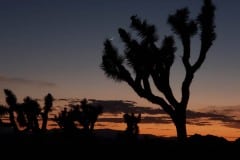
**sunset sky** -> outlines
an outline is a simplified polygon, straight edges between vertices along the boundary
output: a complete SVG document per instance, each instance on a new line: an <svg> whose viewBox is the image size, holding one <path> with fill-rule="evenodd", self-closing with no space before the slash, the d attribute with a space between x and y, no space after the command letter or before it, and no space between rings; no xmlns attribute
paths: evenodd
<svg viewBox="0 0 240 160"><path fill-rule="evenodd" d="M116 83L112 80L105 77L104 73L100 68L101 59L103 48L103 41L107 38L111 38L114 45L121 48L122 43L119 38L117 30L121 26L129 31L130 16L137 15L143 19L147 19L149 23L156 25L160 40L166 35L172 34L169 25L166 23L168 15L172 13L177 9L188 6L193 18L199 13L203 1L189 0L149 0L145 1L131 0L111 1L113 0L89 0L85 1L69 0L0 0L0 89L9 88L21 99L26 96L29 95L35 98L42 98L49 92L58 98L73 97L84 98L82 97L106 100L130 100L135 101L142 105L146 106L151 104L146 101L139 98L126 83ZM240 57L239 50L240 34L239 11L240 2L235 0L214 0L217 8L216 13L217 38L209 52L206 61L197 73L191 87L191 95L189 105L191 109L209 106L234 106L240 104L240 73L239 71L240 65L239 61ZM172 69L172 83L175 93L179 97L179 89L182 79L183 72L180 66L181 46L178 46L179 49L176 54L175 64ZM198 54L199 44L197 37L192 45L194 54ZM4 102L4 93L0 91L0 99Z"/></svg>
<svg viewBox="0 0 240 160"><path fill-rule="evenodd" d="M139 112L144 114L140 129L140 133L148 133L165 136L176 136L176 131L170 118L160 110L152 110L141 106L155 106L145 100L138 97L126 83L117 83L106 77L100 67L103 50L103 43L106 38L111 39L112 43L122 51L122 45L118 33L118 28L121 27L132 33L129 27L131 15L136 15L152 24L156 25L160 42L164 36L173 34L167 22L168 15L183 7L189 7L191 17L195 18L200 11L202 4L202 0L140 0L123 0L119 1L107 0L0 0L0 103L5 104L4 88L12 89L20 102L26 96L40 99L50 92L58 101L53 105L57 106L68 103L79 101L83 98L96 99L92 101L105 105L105 115L100 118L95 128L126 129L120 113L127 112ZM209 51L205 62L196 74L191 87L191 95L188 108L187 117L188 133L213 134L225 137L232 140L240 136L240 84L240 62L240 44L240 25L239 21L240 9L240 2L236 0L212 0L216 6L216 28L217 38L212 47ZM182 48L176 36L177 49L175 60L171 73L171 83L175 94L178 99L184 71L181 62ZM199 52L199 39L197 35L192 44L192 61L194 61ZM134 100L137 104L130 102ZM142 107L132 107L136 105Z"/></svg>

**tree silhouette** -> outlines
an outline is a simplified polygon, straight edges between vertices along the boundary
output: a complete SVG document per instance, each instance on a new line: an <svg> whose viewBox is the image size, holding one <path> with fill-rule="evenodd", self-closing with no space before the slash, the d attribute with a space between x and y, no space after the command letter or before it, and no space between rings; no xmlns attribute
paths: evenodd
<svg viewBox="0 0 240 160"><path fill-rule="evenodd" d="M54 121L56 121L60 128L64 130L67 133L74 133L72 132L76 131L77 128L74 122L76 120L75 115L73 117L73 111L75 110L67 111L67 110L66 106L58 115L55 115ZM74 113L76 113L75 111Z"/></svg>
<svg viewBox="0 0 240 160"><path fill-rule="evenodd" d="M38 115L39 115L41 111L40 106L37 101L32 99L32 98L28 96L24 98L24 103L22 104L23 108L23 112L24 112L26 116L25 116L27 120L27 128L24 130L30 130L34 132L39 132L40 130L38 120Z"/></svg>
<svg viewBox="0 0 240 160"><path fill-rule="evenodd" d="M102 106L98 105L100 106L95 106L91 104L88 104L88 102L86 98L84 98L81 102L80 108L82 112L82 117L84 117L80 119L80 123L82 123L85 129L90 130L92 132L94 130L94 126L97 120L99 115L102 114L103 110Z"/></svg>
<svg viewBox="0 0 240 160"><path fill-rule="evenodd" d="M83 126L83 130L87 133L92 133L94 129L94 126L97 120L99 115L102 114L103 110L102 106L96 106L89 104L86 98L84 98L81 102L81 104L79 105L70 105L71 108L68 112L66 107L58 116L55 116L55 120L61 128L62 128L67 132L76 130L77 128L77 127L74 122L78 122Z"/></svg>
<svg viewBox="0 0 240 160"><path fill-rule="evenodd" d="M135 116L134 113L130 113L132 114L130 115L127 113L126 113L123 115L124 121L127 125L127 127L125 131L125 133L130 137L134 137L132 138L136 137L139 133L139 129L138 124L141 120L141 115L139 112L138 116Z"/></svg>
<svg viewBox="0 0 240 160"><path fill-rule="evenodd" d="M53 100L54 100L52 95L49 93L45 96L44 100L45 100L44 110L42 116L43 121L42 124L42 130L45 131L47 130L47 128L48 114L49 110L50 112L53 105Z"/></svg>
<svg viewBox="0 0 240 160"><path fill-rule="evenodd" d="M12 91L8 89L4 89L4 92L6 96L6 103L8 104L9 108L9 117L11 125L12 125L15 132L19 131L18 127L15 120L14 113L15 108L16 110L17 103L17 99L15 95Z"/></svg>
<svg viewBox="0 0 240 160"><path fill-rule="evenodd" d="M215 7L211 0L204 0L204 4L199 15L196 19L189 19L189 12L188 8L178 9L175 14L169 15L168 22L174 32L179 38L183 47L182 63L185 69L185 76L182 83L181 90L181 96L180 100L177 100L170 85L170 71L171 67L174 62L174 54L176 50L175 44L175 40L173 36L166 36L163 41L160 47L157 44L158 38L156 34L155 26L148 24L146 20L142 21L136 16L131 16L131 28L137 32L138 37L134 39L128 32L121 28L119 28L119 34L125 46L124 55L119 55L117 50L108 39L104 42L104 52L102 58L101 68L105 72L106 76L116 81L124 81L141 97L146 99L155 104L160 105L163 109L171 118L176 127L178 139L183 140L187 139L186 120L186 111L190 95L190 86L194 77L195 72L201 67L206 57L208 51L216 37L215 30L214 17ZM191 47L191 38L198 33L200 29L200 40L201 46L198 57L194 63L190 63ZM152 87L155 86L163 96L158 96L152 92ZM127 69L128 66L132 70Z"/></svg>

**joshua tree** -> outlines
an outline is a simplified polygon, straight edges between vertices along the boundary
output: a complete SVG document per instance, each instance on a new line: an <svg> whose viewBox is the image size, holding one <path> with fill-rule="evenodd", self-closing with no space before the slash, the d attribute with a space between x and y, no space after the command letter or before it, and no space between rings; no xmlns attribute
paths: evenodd
<svg viewBox="0 0 240 160"><path fill-rule="evenodd" d="M42 115L43 122L42 123L42 130L45 131L47 130L48 113L50 110L51 112L51 110L53 103L54 98L53 97L49 92L45 97L44 101L45 99L45 102L44 111Z"/></svg>
<svg viewBox="0 0 240 160"><path fill-rule="evenodd" d="M207 53L216 37L214 20L215 14L215 7L211 0L204 0L204 4L199 15L196 19L189 19L189 12L188 8L178 9L175 14L169 16L168 21L174 32L180 40L183 47L182 63L185 69L185 76L182 83L181 90L181 99L177 100L170 85L170 71L171 67L174 62L174 54L176 50L174 36L166 36L163 41L161 46L158 46L157 42L158 38L156 34L156 30L154 25L150 25L146 21L142 21L136 16L131 16L131 28L136 31L139 37L134 39L128 32L121 28L118 30L125 47L124 55L119 55L117 50L108 39L104 42L104 54L103 52L101 67L104 71L107 77L111 78L117 81L124 81L141 97L146 99L155 104L160 105L163 109L171 118L176 127L178 139L183 140L187 139L186 120L186 111L190 95L190 86L194 77L195 72L201 67L206 57ZM199 55L195 62L190 62L191 48L191 38L199 32L200 30L200 48ZM155 86L163 96L158 96L152 92L152 87ZM150 78L154 82L150 83ZM128 67L134 71L129 70Z"/></svg>
<svg viewBox="0 0 240 160"><path fill-rule="evenodd" d="M57 115L55 115L54 121L56 121L60 128L64 130L64 131L69 133L75 131L77 128L74 122L75 120L72 115L73 110L69 111L68 112L66 107Z"/></svg>
<svg viewBox="0 0 240 160"><path fill-rule="evenodd" d="M16 123L14 115L14 111L17 105L17 99L15 95L12 91L8 89L4 89L4 92L6 96L6 103L8 104L9 108L9 117L11 124L13 127L14 131L19 131L18 127Z"/></svg>
<svg viewBox="0 0 240 160"><path fill-rule="evenodd" d="M138 124L141 120L141 115L139 112L138 116L135 116L134 113L130 113L132 114L130 115L127 113L126 113L123 115L124 121L127 125L127 127L125 131L126 134L131 137L136 137L139 133L139 129Z"/></svg>
<svg viewBox="0 0 240 160"><path fill-rule="evenodd" d="M79 119L79 122L84 126L85 130L90 130L92 133L94 129L94 126L97 120L99 115L103 113L103 107L101 105L95 106L91 104L88 104L88 102L86 98L84 98L81 102L80 109L81 107L82 118Z"/></svg>
<svg viewBox="0 0 240 160"><path fill-rule="evenodd" d="M100 114L102 114L103 110L103 107L101 106L96 106L89 104L88 103L87 99L84 98L81 102L81 104L79 105L71 105L71 110L67 111L67 108L63 108L65 109L57 116L55 116L55 121L59 124L60 128L62 128L66 131L73 131L77 129L77 127L74 122L78 122L83 126L83 130L87 132L85 133L92 133L94 129L94 126Z"/></svg>
<svg viewBox="0 0 240 160"><path fill-rule="evenodd" d="M40 131L38 120L38 118L37 118L40 113L41 109L40 110L40 106L36 100L34 100L31 98L27 96L28 97L24 98L24 103L22 104L23 108L23 112L25 113L25 116L27 120L27 126L26 130L33 130L31 131L36 132Z"/></svg>

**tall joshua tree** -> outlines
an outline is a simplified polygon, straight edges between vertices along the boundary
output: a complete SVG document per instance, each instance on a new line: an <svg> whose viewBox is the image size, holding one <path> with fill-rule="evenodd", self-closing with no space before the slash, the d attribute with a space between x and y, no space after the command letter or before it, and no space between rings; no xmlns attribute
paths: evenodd
<svg viewBox="0 0 240 160"><path fill-rule="evenodd" d="M45 101L44 111L42 115L43 122L42 125L42 130L45 131L46 131L47 127L48 116L48 112L52 110L51 109L53 105L53 101L54 99L53 97L49 92L45 97L44 99Z"/></svg>
<svg viewBox="0 0 240 160"><path fill-rule="evenodd" d="M17 99L15 95L12 91L8 89L4 89L4 92L6 96L6 103L8 104L9 108L9 116L10 122L13 127L14 131L19 131L18 127L15 120L14 113L15 108L16 110L17 103Z"/></svg>
<svg viewBox="0 0 240 160"><path fill-rule="evenodd" d="M194 19L189 19L189 12L188 8L178 9L175 14L169 15L168 22L174 32L180 40L183 47L182 63L185 69L185 76L182 83L181 90L181 99L177 100L170 85L170 71L171 67L174 62L174 54L176 50L174 36L167 36L164 38L161 46L157 45L158 38L156 34L156 30L154 25L150 25L146 21L142 21L136 16L131 16L131 28L137 32L140 38L135 38L129 34L126 30L119 28L119 34L125 46L124 54L120 56L117 50L108 39L104 42L104 52L102 58L101 68L105 72L106 76L116 81L124 81L141 97L146 99L151 102L160 106L171 118L176 127L177 135L179 140L184 140L187 138L186 119L186 111L190 95L190 86L194 77L195 72L201 67L206 57L207 53L216 37L214 20L215 14L215 7L211 0L204 0L204 4L199 15ZM199 32L200 34L200 48L199 55L195 62L191 63L190 61L191 49L191 38ZM152 92L152 88L154 85L163 96L158 96ZM154 81L150 84L150 77ZM132 69L131 72L128 68Z"/></svg>

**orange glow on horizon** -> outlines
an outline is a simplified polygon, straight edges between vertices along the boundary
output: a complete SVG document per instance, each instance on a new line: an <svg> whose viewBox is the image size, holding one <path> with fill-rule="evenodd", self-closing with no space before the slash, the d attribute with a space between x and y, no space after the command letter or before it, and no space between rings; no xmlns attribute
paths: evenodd
<svg viewBox="0 0 240 160"><path fill-rule="evenodd" d="M234 141L238 138L240 137L240 129L232 128L225 126L224 126L220 123L213 122L211 125L207 125L201 126L197 125L187 124L187 130L188 136L195 135L193 134L208 135L212 135L220 137L224 137L226 139L230 141ZM162 137L176 137L176 129L173 123L169 124L164 124L158 123L160 124L154 123L139 123L139 126L140 134L147 134L154 135ZM123 131L127 128L125 123L104 122L96 122L95 127L95 129L109 129ZM59 127L56 122L52 121L48 121L48 128L49 130L54 129L58 129ZM3 118L3 122L9 122L8 119ZM41 126L41 119L39 122L39 126Z"/></svg>
<svg viewBox="0 0 240 160"><path fill-rule="evenodd" d="M193 134L207 135L209 134L221 137L223 137L230 141L233 141L240 137L240 129L235 127L235 128L227 126L224 126L223 122L210 120L208 118L204 119L203 119L197 118L199 119L192 119L196 123L192 124L190 119L188 124L187 125L187 130L188 136L195 135ZM163 137L176 137L176 129L173 123L172 122L167 124L165 123L144 123L140 122L139 125L140 134L150 134ZM110 129L124 131L126 128L126 124L125 124L122 119L122 123L108 122L99 122L97 121L95 125L95 129ZM49 114L50 118L51 118L57 113L62 110L62 108L68 104L68 102L64 101L58 101L55 105L53 112ZM122 114L117 114L105 113L98 118L122 118ZM49 120L48 123L48 129L52 129L59 128L59 127L56 122ZM232 111L234 111L234 115L235 117L239 117L239 112L235 112L235 110ZM9 117L5 117L5 119L3 118L1 119L5 121L9 121ZM162 115L144 115L147 116L152 116L150 117L159 116L164 116ZM207 124L202 125L197 123L200 122L207 122ZM41 117L39 117L39 124L41 127ZM43 106L42 102L40 102L41 106ZM220 114L224 116L224 112ZM220 112L222 110L219 110L219 114Z"/></svg>
<svg viewBox="0 0 240 160"><path fill-rule="evenodd" d="M228 127L215 123L217 124L203 126L191 125L187 124L187 130L188 136L195 135L193 134L208 135L212 135L220 137L224 137L226 139L230 141L233 141L240 137L240 130L238 129ZM141 123L139 124L140 134L149 134L158 136L163 137L176 137L176 129L174 125L172 124L161 124L151 123L145 124ZM126 128L126 124L124 123L101 122L100 122L97 122L96 125L95 129L110 129L124 131Z"/></svg>

